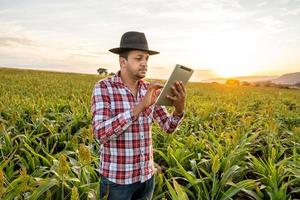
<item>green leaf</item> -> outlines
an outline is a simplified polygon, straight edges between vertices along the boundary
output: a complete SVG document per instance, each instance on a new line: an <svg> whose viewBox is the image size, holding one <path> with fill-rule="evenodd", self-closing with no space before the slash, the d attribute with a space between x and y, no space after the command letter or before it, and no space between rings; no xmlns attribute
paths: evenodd
<svg viewBox="0 0 300 200"><path fill-rule="evenodd" d="M181 185L177 183L177 182L174 178L173 180L173 185L178 196L180 200L188 200L188 196L187 195L183 190Z"/></svg>
<svg viewBox="0 0 300 200"><path fill-rule="evenodd" d="M176 192L169 182L166 178L164 178L168 189L171 196L172 200L180 200L177 195Z"/></svg>
<svg viewBox="0 0 300 200"><path fill-rule="evenodd" d="M36 200L40 198L41 196L42 195L50 189L56 185L60 184L59 183L56 179L45 179L42 181L41 182L40 186L36 189L30 197L29 200Z"/></svg>

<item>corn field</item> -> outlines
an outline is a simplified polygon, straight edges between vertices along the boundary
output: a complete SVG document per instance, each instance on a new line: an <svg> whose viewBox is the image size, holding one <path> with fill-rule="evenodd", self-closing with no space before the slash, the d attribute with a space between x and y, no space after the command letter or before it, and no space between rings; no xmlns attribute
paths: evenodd
<svg viewBox="0 0 300 200"><path fill-rule="evenodd" d="M186 116L178 130L172 134L165 133L155 124L152 128L154 151L154 157L157 169L155 176L154 200L169 199L177 200L196 199L203 200L248 199L269 200L300 199L300 90L244 86L232 86L217 84L189 83L187 89ZM22 70L0 68L0 200L15 199L56 199L99 199L99 143L94 139L91 124L91 95L95 83L103 77L95 75L89 75Z"/></svg>

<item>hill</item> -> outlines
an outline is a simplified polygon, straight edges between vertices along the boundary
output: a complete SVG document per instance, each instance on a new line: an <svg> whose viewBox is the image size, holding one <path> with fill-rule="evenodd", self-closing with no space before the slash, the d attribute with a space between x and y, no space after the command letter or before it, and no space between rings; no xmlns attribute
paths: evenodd
<svg viewBox="0 0 300 200"><path fill-rule="evenodd" d="M295 85L296 83L300 83L300 72L295 72L297 73L293 73L285 74L273 80L272 79L272 83L278 84L291 85Z"/></svg>
<svg viewBox="0 0 300 200"><path fill-rule="evenodd" d="M278 85L294 85L298 83L300 83L300 72L294 72L296 73L292 73L284 74L280 76L252 76L238 77L222 78L218 78L202 80L201 82L209 83L211 82L224 83L229 79L235 79L240 81L241 82L247 82L251 83L260 82L271 82Z"/></svg>
<svg viewBox="0 0 300 200"><path fill-rule="evenodd" d="M209 79L201 81L201 82L205 82L207 83L211 82L224 83L227 81L225 80L231 79L235 79L240 81L243 82L243 81L248 82L263 82L272 80L278 78L278 76L246 76L244 77L235 77L225 78L221 78Z"/></svg>

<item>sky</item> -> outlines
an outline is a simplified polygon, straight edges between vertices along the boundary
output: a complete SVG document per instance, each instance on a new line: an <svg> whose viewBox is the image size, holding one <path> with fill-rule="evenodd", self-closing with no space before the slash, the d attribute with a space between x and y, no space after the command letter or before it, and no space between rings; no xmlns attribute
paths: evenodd
<svg viewBox="0 0 300 200"><path fill-rule="evenodd" d="M300 0L171 0L142 0L109 0L0 0L0 67L13 67L60 71L87 73L92 73L96 74L99 67L107 68L109 72L115 72L119 70L118 56L109 52L111 48L118 47L123 33L129 31L139 31L145 33L149 44L149 48L161 52L149 58L147 77L152 78L167 78L176 64L181 64L195 69L194 80L200 80L217 77L244 76L271 76L300 71Z"/></svg>

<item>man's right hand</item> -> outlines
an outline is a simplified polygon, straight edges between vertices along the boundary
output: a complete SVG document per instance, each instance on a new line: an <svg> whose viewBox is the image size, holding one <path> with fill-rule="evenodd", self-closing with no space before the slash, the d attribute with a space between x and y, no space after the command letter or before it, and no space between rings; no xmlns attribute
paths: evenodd
<svg viewBox="0 0 300 200"><path fill-rule="evenodd" d="M147 91L143 99L142 98L141 104L142 104L144 109L145 109L154 104L159 95L161 90L160 89L164 87L159 83L154 82L156 83L151 83L149 86Z"/></svg>
<svg viewBox="0 0 300 200"><path fill-rule="evenodd" d="M155 103L159 95L161 90L160 89L164 87L159 83L155 82L156 83L150 83L150 84L146 93L141 102L135 107L133 111L136 118L138 116L140 112L141 112Z"/></svg>

